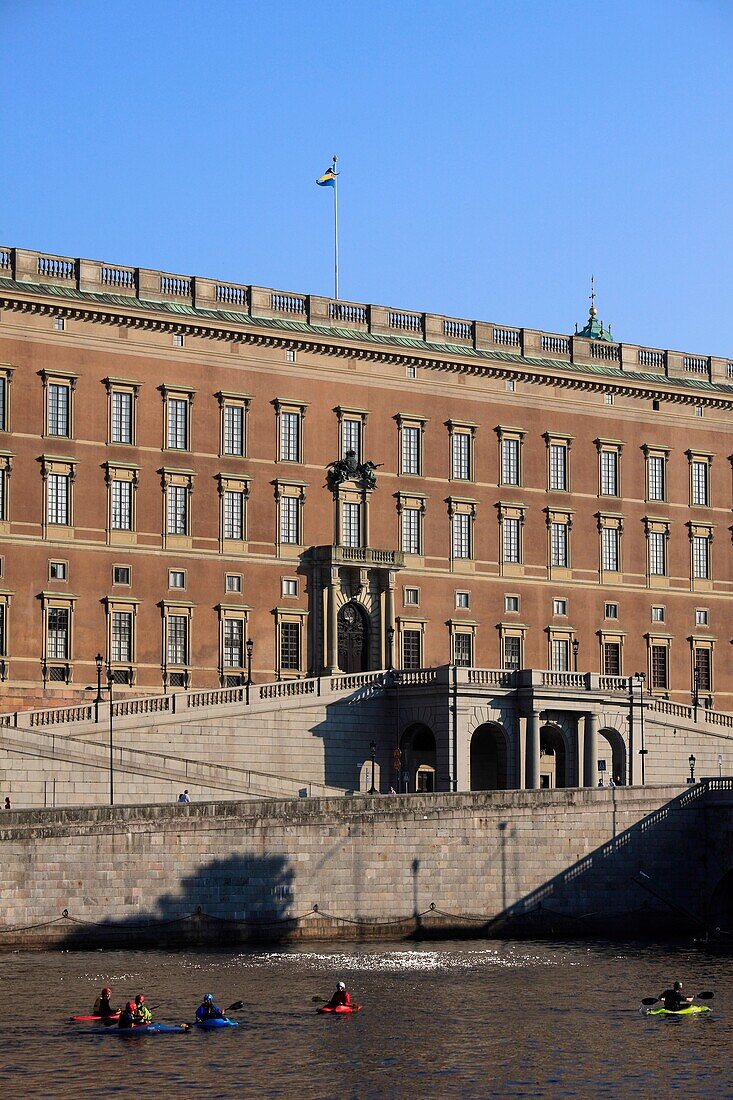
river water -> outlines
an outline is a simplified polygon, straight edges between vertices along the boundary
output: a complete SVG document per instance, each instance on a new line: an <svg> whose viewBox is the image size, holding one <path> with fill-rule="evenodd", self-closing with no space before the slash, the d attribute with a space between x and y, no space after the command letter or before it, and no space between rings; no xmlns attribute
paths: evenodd
<svg viewBox="0 0 733 1100"><path fill-rule="evenodd" d="M613 1098L640 1097L733 1098L733 959L712 960L683 947L579 942L473 941L411 945L310 945L271 951L211 953L130 952L18 953L0 956L3 1015L0 1019L0 1079L3 1100L31 1097L183 1096L381 1100L388 1098ZM243 999L240 1028L221 1032L122 1038L115 1032L94 1037L84 1025L67 1022L70 1013L88 1011L103 984L111 984L116 1002L142 991L161 1022L189 1021L202 994L211 991L223 1007ZM640 1015L639 1001L679 977L688 993L714 989L713 1013L695 1018L651 1018ZM313 997L329 995L340 977L365 1009L358 1016L336 1018L316 1015Z"/></svg>

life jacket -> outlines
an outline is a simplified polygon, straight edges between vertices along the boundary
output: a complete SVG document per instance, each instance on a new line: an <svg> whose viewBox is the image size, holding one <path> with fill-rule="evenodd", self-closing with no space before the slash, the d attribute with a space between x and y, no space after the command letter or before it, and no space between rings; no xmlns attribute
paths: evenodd
<svg viewBox="0 0 733 1100"><path fill-rule="evenodd" d="M120 1028L133 1028L135 1021L135 1014L126 1007L122 1012L119 1019L118 1026Z"/></svg>
<svg viewBox="0 0 733 1100"><path fill-rule="evenodd" d="M137 1024L144 1024L152 1021L152 1015L149 1009L143 1004L137 1006L134 1015L134 1022Z"/></svg>

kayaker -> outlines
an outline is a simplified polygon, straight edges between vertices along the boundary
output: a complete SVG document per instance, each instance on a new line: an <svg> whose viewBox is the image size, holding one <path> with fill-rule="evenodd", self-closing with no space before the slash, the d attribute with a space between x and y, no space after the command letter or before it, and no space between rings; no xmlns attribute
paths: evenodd
<svg viewBox="0 0 733 1100"><path fill-rule="evenodd" d="M214 1003L214 999L212 993L207 993L203 998L201 1003L197 1009L195 1015L197 1020L202 1021L217 1018L223 1018L224 1013L220 1007Z"/></svg>
<svg viewBox="0 0 733 1100"><path fill-rule="evenodd" d="M350 998L350 994L346 991L346 987L344 981L339 981L333 994L330 1000L326 1003L325 1008L335 1008L341 1006L350 1006L351 1002Z"/></svg>
<svg viewBox="0 0 733 1100"><path fill-rule="evenodd" d="M110 998L112 991L110 987L104 987L101 991L100 996L94 1001L93 1014L97 1016L106 1017L112 1016L116 1014L117 1010L112 1007Z"/></svg>
<svg viewBox="0 0 733 1100"><path fill-rule="evenodd" d="M136 1005L134 1001L130 1001L121 1012L118 1023L118 1028L131 1028L135 1026Z"/></svg>
<svg viewBox="0 0 733 1100"><path fill-rule="evenodd" d="M145 999L144 995L140 994L136 996L135 1003L135 1024L147 1024L151 1023L153 1018L151 1012L145 1005Z"/></svg>
<svg viewBox="0 0 733 1100"><path fill-rule="evenodd" d="M658 999L663 1001L663 1007L668 1011L678 1011L683 1008L692 1003L693 997L685 997L682 993L682 986L680 981L675 981L671 989L667 989L662 993Z"/></svg>

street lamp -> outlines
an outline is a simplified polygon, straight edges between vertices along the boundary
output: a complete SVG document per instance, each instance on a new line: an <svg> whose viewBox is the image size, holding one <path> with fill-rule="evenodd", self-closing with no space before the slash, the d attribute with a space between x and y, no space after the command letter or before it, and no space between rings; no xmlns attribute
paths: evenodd
<svg viewBox="0 0 733 1100"><path fill-rule="evenodd" d="M375 740L370 741L371 767L371 785L369 791L370 794L376 794L375 781L375 762L377 745Z"/></svg>
<svg viewBox="0 0 733 1100"><path fill-rule="evenodd" d="M691 754L688 759L690 770L690 775L687 781L689 785L695 783L695 774L694 776L696 760L694 754Z"/></svg>
<svg viewBox="0 0 733 1100"><path fill-rule="evenodd" d="M642 785L645 785L645 758L647 754L644 741L644 689L645 673L641 672L634 673L634 678L638 681L640 690L640 745L639 754L641 757L641 775Z"/></svg>
<svg viewBox="0 0 733 1100"><path fill-rule="evenodd" d="M572 645L574 662L574 670L577 674L578 670L578 660L579 640L575 636L572 641Z"/></svg>
<svg viewBox="0 0 733 1100"><path fill-rule="evenodd" d="M393 647L395 631L394 627L389 625L386 632L387 638L387 670L392 670L393 666Z"/></svg>
<svg viewBox="0 0 733 1100"><path fill-rule="evenodd" d="M97 695L95 700L95 704L98 705L103 702L101 682L103 663L103 656L98 652L95 658L97 677Z"/></svg>
<svg viewBox="0 0 733 1100"><path fill-rule="evenodd" d="M109 712L109 775L110 805L114 807L114 775L113 752L113 674L110 663L107 664L107 676Z"/></svg>
<svg viewBox="0 0 733 1100"><path fill-rule="evenodd" d="M252 682L252 662L254 643L251 637L248 638L246 643L247 665L246 694L246 702L249 706L250 698L250 686Z"/></svg>

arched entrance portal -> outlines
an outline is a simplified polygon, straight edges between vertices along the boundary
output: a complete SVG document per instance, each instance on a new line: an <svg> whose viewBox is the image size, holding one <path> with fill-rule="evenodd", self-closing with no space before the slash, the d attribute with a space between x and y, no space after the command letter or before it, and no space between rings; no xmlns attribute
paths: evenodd
<svg viewBox="0 0 733 1100"><path fill-rule="evenodd" d="M544 725L540 732L540 788L566 787L568 785L565 743L561 732L556 726Z"/></svg>
<svg viewBox="0 0 733 1100"><path fill-rule="evenodd" d="M414 723L403 733L400 743L403 771L400 781L400 790L432 792L436 789L436 744L433 732L423 723Z"/></svg>
<svg viewBox="0 0 733 1100"><path fill-rule="evenodd" d="M626 769L626 752L624 742L619 732L611 728L599 729L598 746L598 761L605 761L605 771L597 773L599 779L602 775L606 786L612 778L616 785L622 785L627 782Z"/></svg>
<svg viewBox="0 0 733 1100"><path fill-rule="evenodd" d="M369 629L367 617L360 606L352 601L341 607L338 614L338 658L339 668L345 673L354 673L368 670L369 664Z"/></svg>
<svg viewBox="0 0 733 1100"><path fill-rule="evenodd" d="M470 746L470 790L504 790L508 788L508 767L506 739L502 729L494 724L485 724L477 728L472 735Z"/></svg>

